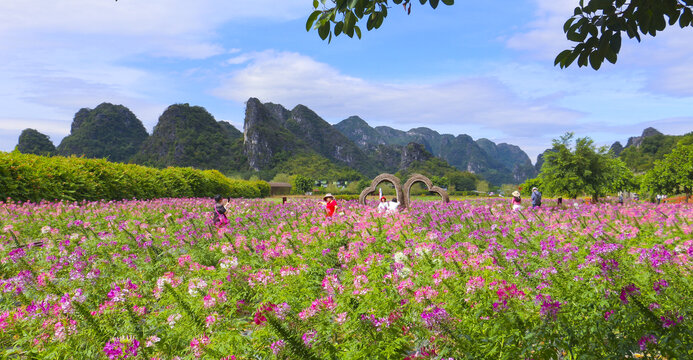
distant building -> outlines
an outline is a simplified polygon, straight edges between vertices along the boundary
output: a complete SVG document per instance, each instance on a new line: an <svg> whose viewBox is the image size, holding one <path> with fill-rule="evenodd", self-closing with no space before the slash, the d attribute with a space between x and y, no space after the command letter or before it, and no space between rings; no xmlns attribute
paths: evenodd
<svg viewBox="0 0 693 360"><path fill-rule="evenodd" d="M272 196L283 195L287 195L291 193L292 186L288 183L275 182L271 182L269 183L270 187L270 195Z"/></svg>

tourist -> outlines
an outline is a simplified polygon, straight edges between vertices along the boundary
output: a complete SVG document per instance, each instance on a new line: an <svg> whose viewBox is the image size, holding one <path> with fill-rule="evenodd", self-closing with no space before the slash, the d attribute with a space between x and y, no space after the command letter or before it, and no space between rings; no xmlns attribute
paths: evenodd
<svg viewBox="0 0 693 360"><path fill-rule="evenodd" d="M389 208L389 205L385 196L381 196L380 198L380 202L377 208L378 210L378 212L387 212Z"/></svg>
<svg viewBox="0 0 693 360"><path fill-rule="evenodd" d="M623 205L624 203L624 197L623 192L619 192L618 195L618 203L619 205Z"/></svg>
<svg viewBox="0 0 693 360"><path fill-rule="evenodd" d="M532 193L531 198L532 207L540 207L541 205L542 194L539 191L537 187L533 187L532 189Z"/></svg>
<svg viewBox="0 0 693 360"><path fill-rule="evenodd" d="M228 202L227 199L223 198L221 195L217 194L214 198L215 202L213 216L213 223L215 226L222 227L228 225L229 221L226 215L227 210L225 206Z"/></svg>
<svg viewBox="0 0 693 360"><path fill-rule="evenodd" d="M329 193L324 196L323 200L325 201L325 207L326 217L331 217L334 215L337 205L337 203L334 197L331 193Z"/></svg>
<svg viewBox="0 0 693 360"><path fill-rule="evenodd" d="M522 210L521 199L521 195L519 191L515 190L512 194L513 197L512 202L512 209L513 211L517 211Z"/></svg>
<svg viewBox="0 0 693 360"><path fill-rule="evenodd" d="M397 198L392 198L392 199L388 204L388 212L390 213L394 213L398 211L399 204L397 200Z"/></svg>

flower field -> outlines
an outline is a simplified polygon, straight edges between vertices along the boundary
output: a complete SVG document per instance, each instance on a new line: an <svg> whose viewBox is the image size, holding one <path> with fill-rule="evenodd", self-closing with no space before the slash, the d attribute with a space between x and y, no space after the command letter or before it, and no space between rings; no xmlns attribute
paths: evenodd
<svg viewBox="0 0 693 360"><path fill-rule="evenodd" d="M211 223L211 201L206 199L165 199L148 201L0 204L0 357L23 359L440 359L612 359L634 358L693 359L693 207L683 204L583 205L511 212L505 199L454 201L449 204L416 201L406 213L382 214L351 201L340 203L340 215L328 220L314 202L292 202L282 205L259 200L233 200L229 227L218 231Z"/></svg>

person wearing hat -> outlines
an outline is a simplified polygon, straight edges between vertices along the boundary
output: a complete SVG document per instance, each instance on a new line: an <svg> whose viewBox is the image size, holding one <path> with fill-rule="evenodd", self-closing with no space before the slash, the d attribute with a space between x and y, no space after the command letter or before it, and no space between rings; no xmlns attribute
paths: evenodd
<svg viewBox="0 0 693 360"><path fill-rule="evenodd" d="M539 191L537 187L533 187L532 189L532 193L531 198L532 207L540 207L541 205L542 194Z"/></svg>
<svg viewBox="0 0 693 360"><path fill-rule="evenodd" d="M326 207L325 209L326 213L326 217L331 217L334 215L337 205L336 201L334 197L331 193L329 193L325 195L323 199L326 203Z"/></svg>
<svg viewBox="0 0 693 360"><path fill-rule="evenodd" d="M518 211L522 209L521 200L521 195L519 191L515 190L512 194L513 198L512 203L512 210L514 211Z"/></svg>
<svg viewBox="0 0 693 360"><path fill-rule="evenodd" d="M378 210L378 212L387 212L389 208L389 205L385 196L381 196L380 198L380 202L377 208Z"/></svg>

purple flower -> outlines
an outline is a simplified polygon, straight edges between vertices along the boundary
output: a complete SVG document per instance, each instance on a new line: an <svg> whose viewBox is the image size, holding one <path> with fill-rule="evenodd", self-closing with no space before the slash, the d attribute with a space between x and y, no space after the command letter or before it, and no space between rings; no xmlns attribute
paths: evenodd
<svg viewBox="0 0 693 360"><path fill-rule="evenodd" d="M611 316L612 314L613 316L614 310L611 310L604 313L604 318L607 322Z"/></svg>
<svg viewBox="0 0 693 360"><path fill-rule="evenodd" d="M628 296L632 297L640 294L640 289L636 286L634 284L630 284L621 289L621 290L619 298L624 305L629 303Z"/></svg>
<svg viewBox="0 0 693 360"><path fill-rule="evenodd" d="M285 345L285 343L283 340L279 340L275 342L274 342L270 345L271 351L272 349L273 354L277 355L283 349Z"/></svg>
<svg viewBox="0 0 693 360"><path fill-rule="evenodd" d="M110 360L112 360L120 358L123 353L123 351L120 346L121 346L120 342L118 341L114 341L112 342L108 342L104 347L104 351Z"/></svg>
<svg viewBox="0 0 693 360"><path fill-rule="evenodd" d="M432 329L437 329L439 324L440 324L447 320L449 316L445 309L435 306L431 306L422 312L421 317L424 322L426 326Z"/></svg>
<svg viewBox="0 0 693 360"><path fill-rule="evenodd" d="M561 303L558 301L551 301L550 296L547 296L542 302L540 310L541 315L554 320L556 319L559 309L560 311Z"/></svg>
<svg viewBox="0 0 693 360"><path fill-rule="evenodd" d="M314 342L316 335L317 337L317 332L314 330L310 330L312 331L307 332L302 335L302 339L305 345L309 347L312 347L312 342Z"/></svg>
<svg viewBox="0 0 693 360"><path fill-rule="evenodd" d="M22 248L16 248L18 249L11 250L8 255L9 255L9 257L14 263L18 262L20 258L22 258L27 255L26 254L25 250Z"/></svg>
<svg viewBox="0 0 693 360"><path fill-rule="evenodd" d="M677 313L669 312L667 312L666 316L661 316L660 319L662 322L662 327L665 328L669 328L674 326L683 321L683 316L681 316Z"/></svg>
<svg viewBox="0 0 693 360"><path fill-rule="evenodd" d="M650 334L651 335L642 336L638 342L639 345L641 350L644 351L647 349L647 345L648 343L657 344L657 340L655 336Z"/></svg>
<svg viewBox="0 0 693 360"><path fill-rule="evenodd" d="M653 289L659 296L664 288L670 287L669 286L668 282L664 279L660 279L653 284Z"/></svg>

